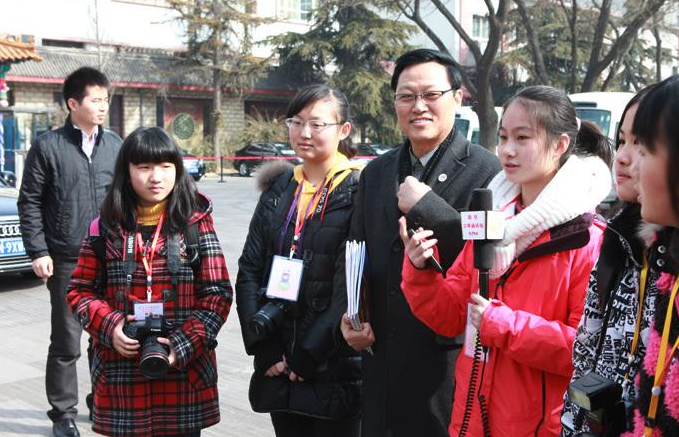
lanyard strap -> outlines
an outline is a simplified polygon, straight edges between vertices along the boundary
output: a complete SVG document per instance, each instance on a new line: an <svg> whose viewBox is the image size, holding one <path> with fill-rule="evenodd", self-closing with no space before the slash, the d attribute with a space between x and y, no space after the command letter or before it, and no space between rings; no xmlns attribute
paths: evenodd
<svg viewBox="0 0 679 437"><path fill-rule="evenodd" d="M316 212L320 212L324 213L327 197L332 185L333 178L330 178L326 183L320 185L309 201L305 213L300 217L299 212L296 220L293 238L289 256L291 259L295 254L298 247L301 247L303 239L306 223L312 219ZM297 192L286 216L285 224L281 230L279 241L279 249L278 253L282 255L284 241L287 231L296 210L304 188L305 180L303 180L298 187ZM317 206L310 216L309 215L314 202L319 195L320 197L319 202Z"/></svg>
<svg viewBox="0 0 679 437"><path fill-rule="evenodd" d="M137 232L136 235L137 244L136 249L140 253L142 262L146 273L147 287L147 301L150 302L152 295L152 276L153 260L155 253L158 240L164 219L165 213L163 213L160 217L154 234L151 247L149 252L144 244L141 234L141 232Z"/></svg>
<svg viewBox="0 0 679 437"><path fill-rule="evenodd" d="M316 213L321 213L321 220L323 219L324 211L329 191L331 188L333 180L331 178L327 183L319 187L310 200L305 212L301 219L298 211L294 234L289 256L291 258L296 254L297 248L302 246L302 242L304 237L307 222L311 220ZM317 197L320 196L317 206L310 215L308 215Z"/></svg>
<svg viewBox="0 0 679 437"><path fill-rule="evenodd" d="M654 385L651 391L652 394L647 417L644 430L644 437L650 437L655 426L655 422L660 395L662 391L661 387L664 383L671 360L679 344L679 335L676 339L668 356L667 352L675 298L679 289L679 277L677 277L673 286L668 305L661 340L654 379Z"/></svg>

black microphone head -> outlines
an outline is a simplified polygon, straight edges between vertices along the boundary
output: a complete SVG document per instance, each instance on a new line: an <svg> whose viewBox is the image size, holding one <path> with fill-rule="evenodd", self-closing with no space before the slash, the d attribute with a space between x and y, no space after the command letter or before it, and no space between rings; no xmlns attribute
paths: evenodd
<svg viewBox="0 0 679 437"><path fill-rule="evenodd" d="M494 263L494 255L493 242L490 240L485 239L481 240L474 240L474 268L481 270L488 270L492 268ZM492 190L485 188L478 188L473 190L470 205L470 211L492 211L493 206L492 197Z"/></svg>
<svg viewBox="0 0 679 437"><path fill-rule="evenodd" d="M471 211L489 211L493 209L492 194L492 190L485 188L475 188L472 193L469 209Z"/></svg>

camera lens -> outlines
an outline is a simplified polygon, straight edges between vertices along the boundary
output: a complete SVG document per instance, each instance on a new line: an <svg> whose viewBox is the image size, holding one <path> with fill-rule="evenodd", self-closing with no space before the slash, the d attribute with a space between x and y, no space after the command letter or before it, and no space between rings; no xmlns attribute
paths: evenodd
<svg viewBox="0 0 679 437"><path fill-rule="evenodd" d="M252 316L249 323L250 328L258 337L271 335L276 328L282 321L285 315L283 304L273 302L269 302L261 308L257 313Z"/></svg>
<svg viewBox="0 0 679 437"><path fill-rule="evenodd" d="M141 349L140 369L142 374L149 379L159 379L164 377L169 369L168 348L157 341L158 336L150 335L143 341Z"/></svg>

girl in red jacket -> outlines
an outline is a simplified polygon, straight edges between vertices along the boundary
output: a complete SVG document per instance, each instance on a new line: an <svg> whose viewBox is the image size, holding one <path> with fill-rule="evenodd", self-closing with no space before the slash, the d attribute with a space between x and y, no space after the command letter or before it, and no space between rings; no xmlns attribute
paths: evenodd
<svg viewBox="0 0 679 437"><path fill-rule="evenodd" d="M409 238L402 218L401 234L405 247L402 288L414 314L429 327L442 335L453 336L465 333L465 343L456 364L454 405L449 431L451 436L556 436L560 430L559 418L566 388L573 370L571 356L575 332L582 314L589 273L599 252L602 228L590 213L609 192L611 180L609 168L611 149L609 142L593 125L578 120L572 103L563 92L545 85L523 88L505 104L500 130L498 154L504 169L488 185L493 193L493 209L506 215L504 238L494 246L494 265L490 273L490 301L478 295L478 275L474 267L473 244L467 244L444 278L424 262L435 253L436 240L431 231L421 230Z"/></svg>
<svg viewBox="0 0 679 437"><path fill-rule="evenodd" d="M646 354L637 379L637 405L632 436L666 437L679 435L679 361L676 353L679 343L679 301L677 294L679 287L679 174L679 125L676 117L679 110L679 74L658 83L640 102L634 122L633 133L639 138L640 150L637 165L639 184L639 200L641 204L641 216L646 221L667 226L671 234L668 249L670 257L663 266L663 271L656 283L659 292L655 304L655 313Z"/></svg>
<svg viewBox="0 0 679 437"><path fill-rule="evenodd" d="M216 337L229 312L232 293L225 262L213 225L210 201L198 193L195 184L184 168L180 151L172 139L160 128L138 128L126 138L118 155L112 184L102 206L101 215L90 227L90 237L84 241L69 288L68 301L80 323L94 340L91 376L94 393L93 430L104 435L126 437L170 436L200 437L201 429L217 423L220 419L217 386L217 370L215 358Z"/></svg>

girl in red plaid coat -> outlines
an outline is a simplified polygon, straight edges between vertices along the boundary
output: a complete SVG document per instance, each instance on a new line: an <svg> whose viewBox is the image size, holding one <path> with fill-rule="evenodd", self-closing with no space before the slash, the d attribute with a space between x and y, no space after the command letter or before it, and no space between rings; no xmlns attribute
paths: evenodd
<svg viewBox="0 0 679 437"><path fill-rule="evenodd" d="M158 436L189 437L199 436L202 429L218 422L220 418L217 388L217 370L215 357L216 337L228 314L233 295L225 262L213 225L210 200L197 193L195 185L184 169L179 148L161 128L139 128L124 141L116 163L114 179L102 206L100 219L95 220L81 249L77 266L72 276L67 299L74 313L93 340L94 350L91 366L91 376L94 393L93 430L104 435L125 437ZM165 326L160 333L132 333L131 327L154 322L164 321ZM186 235L198 231L195 246Z"/></svg>

